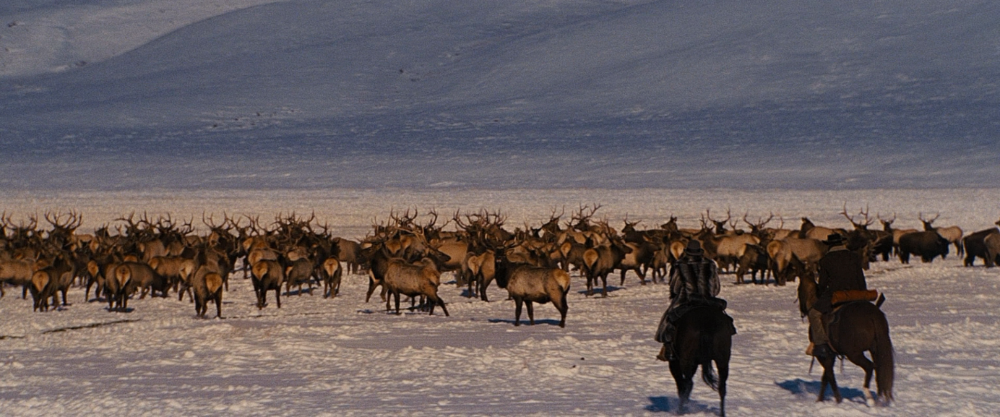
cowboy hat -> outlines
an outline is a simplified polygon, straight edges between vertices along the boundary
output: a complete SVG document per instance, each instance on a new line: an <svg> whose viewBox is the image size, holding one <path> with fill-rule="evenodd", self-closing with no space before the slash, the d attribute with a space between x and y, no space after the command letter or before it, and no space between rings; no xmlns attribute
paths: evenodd
<svg viewBox="0 0 1000 417"><path fill-rule="evenodd" d="M828 235L827 240L821 242L829 246L836 246L844 244L844 240L842 235L835 233Z"/></svg>
<svg viewBox="0 0 1000 417"><path fill-rule="evenodd" d="M704 252L702 248L701 242L695 239L691 239L687 244L684 250L684 254L688 256L702 256Z"/></svg>

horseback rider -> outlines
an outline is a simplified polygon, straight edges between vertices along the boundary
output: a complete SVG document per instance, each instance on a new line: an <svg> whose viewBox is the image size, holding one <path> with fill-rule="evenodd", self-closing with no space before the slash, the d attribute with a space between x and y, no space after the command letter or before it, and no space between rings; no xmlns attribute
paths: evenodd
<svg viewBox="0 0 1000 417"><path fill-rule="evenodd" d="M823 316L833 311L832 298L834 293L838 291L859 290L867 290L867 286L860 255L847 249L845 239L839 234L834 233L829 235L823 243L831 247L818 263L818 270L819 278L817 283L816 292L817 299L808 313L810 327L811 343L807 353L817 357L825 357L833 354L829 341Z"/></svg>
<svg viewBox="0 0 1000 417"><path fill-rule="evenodd" d="M693 307L704 305L711 305L725 309L726 301L715 297L720 293L721 286L718 274L718 267L715 261L704 257L704 252L699 241L691 238L684 251L684 256L673 264L670 273L669 281L671 302L661 319L655 339L664 345L657 359L667 362L673 354L673 344L676 332L675 322Z"/></svg>

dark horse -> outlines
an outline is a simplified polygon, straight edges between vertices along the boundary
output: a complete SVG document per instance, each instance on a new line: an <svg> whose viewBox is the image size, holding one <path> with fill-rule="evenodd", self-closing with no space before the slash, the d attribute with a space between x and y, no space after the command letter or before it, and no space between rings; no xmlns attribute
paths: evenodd
<svg viewBox="0 0 1000 417"><path fill-rule="evenodd" d="M832 348L838 355L847 357L851 362L864 369L865 375L863 392L868 405L874 405L875 401L869 389L871 379L874 371L877 385L877 396L884 404L893 400L892 391L894 376L894 353L889 333L889 327L885 316L877 305L868 302L856 301L846 303L835 312L836 318L828 327L828 337ZM824 402L826 388L829 384L838 403L842 400L834 375L835 354L825 358L817 358L824 368L818 400ZM814 276L807 274L800 279L798 293L801 313L805 316L816 299L816 284ZM864 355L865 350L871 353L872 361Z"/></svg>
<svg viewBox="0 0 1000 417"><path fill-rule="evenodd" d="M677 385L680 403L679 410L683 412L694 385L693 378L699 365L702 367L702 380L719 393L721 415L725 417L725 406L726 384L729 372L733 329L732 319L718 307L705 305L694 308L680 317L676 323L676 336L674 346L675 358L669 362L670 370ZM718 378L714 375L712 367L713 360L718 371Z"/></svg>

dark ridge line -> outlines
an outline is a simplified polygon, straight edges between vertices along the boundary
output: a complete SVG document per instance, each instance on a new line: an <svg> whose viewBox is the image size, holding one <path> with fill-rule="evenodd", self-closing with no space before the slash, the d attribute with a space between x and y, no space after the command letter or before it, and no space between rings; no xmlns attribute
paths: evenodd
<svg viewBox="0 0 1000 417"><path fill-rule="evenodd" d="M24 336L4 335L3 335L0 335L0 340L9 339L22 339L26 337Z"/></svg>
<svg viewBox="0 0 1000 417"><path fill-rule="evenodd" d="M43 332L40 334L47 334L75 330L100 327L117 324L124 323L128 323L140 321L142 319L123 319L109 322L95 323L90 324L86 325L75 326L60 328L49 330Z"/></svg>

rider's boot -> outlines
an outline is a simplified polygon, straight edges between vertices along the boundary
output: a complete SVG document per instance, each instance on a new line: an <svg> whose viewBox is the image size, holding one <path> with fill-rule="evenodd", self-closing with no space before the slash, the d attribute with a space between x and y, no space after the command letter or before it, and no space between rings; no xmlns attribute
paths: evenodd
<svg viewBox="0 0 1000 417"><path fill-rule="evenodd" d="M665 342L662 346L661 350L657 356L657 359L661 361L668 361L672 358L673 354L672 349L670 345Z"/></svg>

